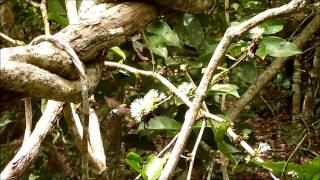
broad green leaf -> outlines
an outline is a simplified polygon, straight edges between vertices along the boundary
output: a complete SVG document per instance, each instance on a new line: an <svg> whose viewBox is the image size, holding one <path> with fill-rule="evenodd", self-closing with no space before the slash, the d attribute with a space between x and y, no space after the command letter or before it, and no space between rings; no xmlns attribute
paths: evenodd
<svg viewBox="0 0 320 180"><path fill-rule="evenodd" d="M312 162L308 162L305 164L304 164L302 168L303 168L304 179L309 180L316 180L320 179L320 156L317 156Z"/></svg>
<svg viewBox="0 0 320 180"><path fill-rule="evenodd" d="M121 60L126 60L126 53L125 55L124 51L122 51L120 47L116 46L115 46L111 48L109 48L123 59Z"/></svg>
<svg viewBox="0 0 320 180"><path fill-rule="evenodd" d="M279 37L271 36L267 37L264 37L260 43L260 44L264 44L266 47L268 55L275 57L286 57L295 55L301 53L301 51L293 44Z"/></svg>
<svg viewBox="0 0 320 180"><path fill-rule="evenodd" d="M152 155L148 157L147 163L144 167L142 171L147 175L148 179L149 180L154 180L158 179L163 169L165 162L166 164L167 158L169 156L167 156L163 158L159 158L155 156L157 155L152 154Z"/></svg>
<svg viewBox="0 0 320 180"><path fill-rule="evenodd" d="M271 20L266 22L261 25L261 26L264 30L264 34L274 34L278 32L282 31L283 27L283 24L281 20L279 19L274 19L276 20Z"/></svg>
<svg viewBox="0 0 320 180"><path fill-rule="evenodd" d="M238 77L243 81L247 83L254 83L256 80L257 74L257 70L255 65L254 62L250 61L251 62L245 62L241 63L235 68L235 72Z"/></svg>
<svg viewBox="0 0 320 180"><path fill-rule="evenodd" d="M267 53L267 48L265 44L261 43L260 43L258 48L256 52L256 55L262 58L263 59L266 57L268 52Z"/></svg>
<svg viewBox="0 0 320 180"><path fill-rule="evenodd" d="M144 180L148 180L148 178L145 173L144 173L140 167L140 166L138 162L127 159L125 161L127 165L128 165L142 176Z"/></svg>
<svg viewBox="0 0 320 180"><path fill-rule="evenodd" d="M53 13L57 15L67 15L66 9L65 8L65 4L64 0L48 0L48 13Z"/></svg>
<svg viewBox="0 0 320 180"><path fill-rule="evenodd" d="M228 125L224 123L219 125L216 128L215 140L216 140L218 148L233 164L237 164L237 162L231 151L231 150L227 144L224 140L224 137L227 131Z"/></svg>
<svg viewBox="0 0 320 180"><path fill-rule="evenodd" d="M285 164L287 162L283 161L275 162L272 161L258 162L254 160L253 161L253 162L269 170L272 170L273 173L277 175L281 175L282 172ZM291 171L295 172L301 179L303 175L303 173L302 168L298 165L293 163L289 163L286 171L287 173Z"/></svg>
<svg viewBox="0 0 320 180"><path fill-rule="evenodd" d="M142 159L139 154L133 152L129 152L126 156L126 157L125 161L127 165L128 165L137 172L144 178L142 179L148 180L148 179L144 172L143 172L140 164L143 162Z"/></svg>
<svg viewBox="0 0 320 180"><path fill-rule="evenodd" d="M172 130L176 131L180 130L181 126L181 123L169 117L165 116L159 116L152 118L148 123L148 125L145 125L142 123L139 125L138 130L139 131L147 129L148 130Z"/></svg>
<svg viewBox="0 0 320 180"><path fill-rule="evenodd" d="M210 91L213 91L214 93L221 94L230 94L238 98L239 98L238 87L236 85L232 84L213 84L215 85L211 86Z"/></svg>
<svg viewBox="0 0 320 180"><path fill-rule="evenodd" d="M67 18L63 16L57 14L53 12L49 12L48 14L48 18L49 20L53 20L60 25L64 27L68 26L69 22Z"/></svg>
<svg viewBox="0 0 320 180"><path fill-rule="evenodd" d="M198 48L201 44L204 38L204 36L202 26L198 19L194 16L190 14L184 14L182 18L183 19L180 19L178 23L175 27L175 29L179 36L184 42L187 45L191 47Z"/></svg>
<svg viewBox="0 0 320 180"><path fill-rule="evenodd" d="M157 35L148 35L147 38L147 42L148 46L154 54L158 55L166 59L168 56L168 51L165 45L164 44L163 39Z"/></svg>
<svg viewBox="0 0 320 180"><path fill-rule="evenodd" d="M149 27L147 28L147 32L152 33L161 37L162 37L165 43L170 46L179 46L180 44L179 38L178 36L171 28L166 22L162 21L159 21L154 23Z"/></svg>
<svg viewBox="0 0 320 180"><path fill-rule="evenodd" d="M142 159L139 154L133 152L129 152L126 156L126 160L127 159L140 163L142 163Z"/></svg>

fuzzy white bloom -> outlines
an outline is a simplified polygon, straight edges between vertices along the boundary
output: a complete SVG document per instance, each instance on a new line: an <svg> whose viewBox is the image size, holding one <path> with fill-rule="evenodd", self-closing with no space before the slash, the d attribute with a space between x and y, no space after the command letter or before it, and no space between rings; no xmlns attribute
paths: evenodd
<svg viewBox="0 0 320 180"><path fill-rule="evenodd" d="M190 83L184 82L178 86L178 92L185 95L188 95L193 88L193 85Z"/></svg>
<svg viewBox="0 0 320 180"><path fill-rule="evenodd" d="M250 33L252 38L255 39L259 38L263 35L264 31L264 29L258 26L257 26L253 28L248 32Z"/></svg>
<svg viewBox="0 0 320 180"><path fill-rule="evenodd" d="M131 115L137 122L141 122L141 119L145 114L147 110L145 107L144 102L145 101L141 98L137 98L139 99L135 99L131 104L130 107Z"/></svg>
<svg viewBox="0 0 320 180"><path fill-rule="evenodd" d="M165 99L166 97L164 93L159 93L157 90L151 89L143 98L139 98L134 100L131 104L130 107L131 115L138 123L141 122L143 116L144 116L148 114L152 111L156 109L158 107L157 103Z"/></svg>
<svg viewBox="0 0 320 180"><path fill-rule="evenodd" d="M293 177L294 177L298 178L298 174L294 171L289 171L287 174Z"/></svg>
<svg viewBox="0 0 320 180"><path fill-rule="evenodd" d="M271 150L271 148L269 144L264 142L260 142L258 146L258 151L261 153L265 153L270 150Z"/></svg>

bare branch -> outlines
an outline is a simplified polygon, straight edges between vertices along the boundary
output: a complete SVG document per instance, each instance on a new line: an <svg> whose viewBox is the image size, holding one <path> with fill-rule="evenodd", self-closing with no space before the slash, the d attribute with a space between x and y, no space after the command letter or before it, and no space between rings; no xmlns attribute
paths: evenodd
<svg viewBox="0 0 320 180"><path fill-rule="evenodd" d="M32 133L27 140L20 149L15 156L7 165L1 173L0 175L1 179L18 179L31 164L40 150L41 144L45 138L47 134L48 134L56 127L58 119L60 118L60 114L62 110L64 102L48 101L46 109L36 125Z"/></svg>

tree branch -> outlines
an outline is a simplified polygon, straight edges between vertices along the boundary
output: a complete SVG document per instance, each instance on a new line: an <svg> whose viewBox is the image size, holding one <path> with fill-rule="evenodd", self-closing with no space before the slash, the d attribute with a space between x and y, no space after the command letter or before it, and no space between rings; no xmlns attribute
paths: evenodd
<svg viewBox="0 0 320 180"><path fill-rule="evenodd" d="M48 101L47 107L43 114L36 125L34 130L27 140L22 146L18 152L13 159L9 162L0 175L1 179L16 179L20 178L23 173L31 164L40 150L42 141L43 141L47 134L49 134L55 127L62 111L63 106L64 102Z"/></svg>

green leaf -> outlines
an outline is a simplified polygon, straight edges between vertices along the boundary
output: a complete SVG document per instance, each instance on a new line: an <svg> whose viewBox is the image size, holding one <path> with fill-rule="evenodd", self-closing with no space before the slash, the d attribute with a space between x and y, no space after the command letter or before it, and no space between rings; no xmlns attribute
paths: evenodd
<svg viewBox="0 0 320 180"><path fill-rule="evenodd" d="M167 59L168 55L168 51L164 43L162 38L157 35L147 35L147 41L146 41L148 45L148 46L154 54L158 55L164 58L165 59Z"/></svg>
<svg viewBox="0 0 320 180"><path fill-rule="evenodd" d="M197 17L194 16L190 14L184 14L175 27L175 29L179 36L184 42L187 45L191 47L198 48L201 44L204 38L204 35L202 27L200 22Z"/></svg>
<svg viewBox="0 0 320 180"><path fill-rule="evenodd" d="M178 46L180 45L180 41L178 36L171 28L166 22L162 21L159 21L154 23L146 29L148 31L146 32L152 33L161 37L162 37L165 43L170 46Z"/></svg>
<svg viewBox="0 0 320 180"><path fill-rule="evenodd" d="M271 20L266 22L261 25L261 26L264 30L264 34L274 34L278 32L282 31L283 27L283 24L281 20L279 19L274 19L276 20Z"/></svg>
<svg viewBox="0 0 320 180"><path fill-rule="evenodd" d="M224 140L224 137L227 131L228 125L225 123L223 123L219 125L216 127L215 141L216 140L218 148L233 164L237 164L237 162L231 151L231 150L228 145Z"/></svg>
<svg viewBox="0 0 320 180"><path fill-rule="evenodd" d="M127 159L140 163L144 162L142 160L142 159L139 154L133 152L129 152L126 156L126 160Z"/></svg>
<svg viewBox="0 0 320 180"><path fill-rule="evenodd" d="M121 48L117 46L115 46L109 49L111 50L121 57L123 59L121 60L126 60L126 55L122 49L121 51Z"/></svg>
<svg viewBox="0 0 320 180"><path fill-rule="evenodd" d="M5 112L0 119L0 127L4 126L14 121L13 118L14 120L14 116L13 114L9 112Z"/></svg>
<svg viewBox="0 0 320 180"><path fill-rule="evenodd" d="M67 18L63 16L57 14L53 12L49 12L48 14L48 18L49 20L53 20L60 25L64 27L68 26L69 22Z"/></svg>
<svg viewBox="0 0 320 180"><path fill-rule="evenodd" d="M147 175L148 179L149 180L156 180L160 176L163 169L165 163L166 163L168 156L163 157L165 158L159 158L155 156L157 155L152 154L152 155L148 157L147 163L144 167L142 171Z"/></svg>
<svg viewBox="0 0 320 180"><path fill-rule="evenodd" d="M126 157L125 161L127 165L128 165L137 172L144 178L142 179L148 180L148 179L145 173L143 172L140 164L142 163L142 159L139 154L133 152L129 152L126 156Z"/></svg>
<svg viewBox="0 0 320 180"><path fill-rule="evenodd" d="M309 180L316 180L320 179L320 156L316 156L312 162L308 162L302 166L303 170L304 179Z"/></svg>
<svg viewBox="0 0 320 180"><path fill-rule="evenodd" d="M67 15L66 9L65 8L65 4L64 0L48 0L48 13L53 13L59 15Z"/></svg>
<svg viewBox="0 0 320 180"><path fill-rule="evenodd" d="M257 74L257 70L255 65L254 62L250 62L252 61L248 62L241 63L235 68L235 72L238 77L243 81L247 83L254 83L256 80Z"/></svg>
<svg viewBox="0 0 320 180"><path fill-rule="evenodd" d="M210 91L213 91L214 93L221 94L230 94L238 98L239 98L238 87L236 85L232 84L213 84L215 85L211 86Z"/></svg>
<svg viewBox="0 0 320 180"><path fill-rule="evenodd" d="M255 163L269 170L272 170L273 173L279 175L281 175L282 172L285 164L287 162L281 161L277 162L269 161L262 162L252 161ZM287 173L291 171L295 172L300 178L301 178L303 174L301 173L303 172L301 167L298 165L293 163L289 163L286 171Z"/></svg>
<svg viewBox="0 0 320 180"><path fill-rule="evenodd" d="M149 122L147 126L146 127L143 123L140 124L138 128L138 131L141 131L145 129L149 130L171 130L176 131L180 130L181 126L181 123L169 117L165 116L158 116L153 118L149 121ZM145 128L143 127L145 126Z"/></svg>
<svg viewBox="0 0 320 180"><path fill-rule="evenodd" d="M268 55L275 57L286 57L295 55L301 53L301 51L293 44L279 37L271 36L267 37L264 37L260 43L260 44L264 44L266 47Z"/></svg>
<svg viewBox="0 0 320 180"><path fill-rule="evenodd" d="M262 59L266 59L265 58L267 55L268 54L266 45L262 43L260 43L258 48L256 52L256 55L262 58Z"/></svg>

